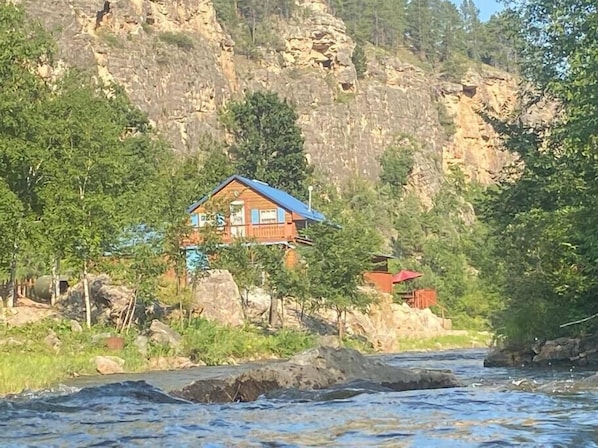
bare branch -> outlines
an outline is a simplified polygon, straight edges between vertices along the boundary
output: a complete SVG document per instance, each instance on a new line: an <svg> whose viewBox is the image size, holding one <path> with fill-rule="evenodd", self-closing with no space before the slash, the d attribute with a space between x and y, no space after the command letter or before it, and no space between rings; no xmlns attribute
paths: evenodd
<svg viewBox="0 0 598 448"><path fill-rule="evenodd" d="M597 313L593 315L576 321L570 322L563 324L560 325L560 329L561 328L585 322L597 317L598 317L598 313Z"/></svg>

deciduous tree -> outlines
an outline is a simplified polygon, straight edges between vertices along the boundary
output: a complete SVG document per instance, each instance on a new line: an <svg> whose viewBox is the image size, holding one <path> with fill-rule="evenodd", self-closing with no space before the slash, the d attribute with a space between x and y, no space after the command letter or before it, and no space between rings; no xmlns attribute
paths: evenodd
<svg viewBox="0 0 598 448"><path fill-rule="evenodd" d="M323 300L323 306L335 310L337 316L338 334L340 339L344 339L344 318L348 309L353 308L364 309L372 303L372 297L361 291L360 286L364 283L363 275L372 267L372 254L379 250L381 240L378 234L366 218L353 213L331 214L331 222L311 225L305 233L313 242L312 246L301 251L306 264L306 270L313 298Z"/></svg>

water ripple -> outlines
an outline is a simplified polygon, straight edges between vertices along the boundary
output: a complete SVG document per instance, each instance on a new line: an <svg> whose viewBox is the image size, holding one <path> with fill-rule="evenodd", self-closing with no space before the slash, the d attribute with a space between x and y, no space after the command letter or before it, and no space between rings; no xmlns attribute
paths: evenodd
<svg viewBox="0 0 598 448"><path fill-rule="evenodd" d="M338 447L502 447L519 446L542 447L597 447L598 434L598 395L592 391L581 392L572 390L571 386L588 372L562 370L536 371L516 369L483 369L482 362L484 351L466 350L433 354L427 353L384 356L385 361L404 367L452 368L469 386L464 388L398 392L379 390L368 384L353 384L346 387L314 392L289 391L272 395L252 403L200 405L174 398L143 381L125 382L81 389L60 389L34 394L27 394L0 401L0 446L15 447L39 446L48 447L92 446L97 447L153 446L170 447ZM551 386L543 391L518 390L513 384L523 382L537 386Z"/></svg>

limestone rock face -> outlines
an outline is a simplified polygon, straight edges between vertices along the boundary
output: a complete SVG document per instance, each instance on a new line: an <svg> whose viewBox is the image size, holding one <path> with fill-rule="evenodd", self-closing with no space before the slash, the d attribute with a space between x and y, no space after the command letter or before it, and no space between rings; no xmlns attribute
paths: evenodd
<svg viewBox="0 0 598 448"><path fill-rule="evenodd" d="M193 299L192 308L207 319L216 321L223 324L231 326L242 326L244 323L244 318L240 294L237 286L230 272L226 270L213 270L208 272L207 276L199 280L195 288L195 294Z"/></svg>
<svg viewBox="0 0 598 448"><path fill-rule="evenodd" d="M309 68L322 68L329 71L334 79L336 87L346 92L356 92L357 75L351 59L355 45L353 41L346 33L346 28L344 22L330 14L326 3L316 0L306 0L299 4L303 19L294 21L290 26L283 26L282 35L285 42L285 47L281 52L283 62L281 67Z"/></svg>
<svg viewBox="0 0 598 448"><path fill-rule="evenodd" d="M379 171L378 156L400 136L405 134L415 137L422 145L409 186L428 199L440 188L443 171L455 163L463 166L466 173L480 182L490 182L492 177L510 158L499 150L500 142L494 132L476 113L483 108L503 114L511 112L515 106L516 79L490 68L466 74L465 78L452 83L440 79L413 64L380 50L366 49L368 64L364 79L358 79L351 58L356 43L347 35L344 22L330 13L325 0L299 0L293 18L271 23L282 42L274 48L260 48L258 61L236 54L234 43L217 22L212 0L121 0L111 3L111 12L97 21L96 14L104 2L82 0L56 0L49 2L21 0L31 17L41 20L48 29L55 31L59 42L59 59L50 66L40 64L39 73L48 78L59 76L68 65L95 70L98 79L123 85L134 103L147 112L151 120L179 152L197 151L207 134L226 138L218 119L218 112L232 97L246 90L266 89L277 92L296 106L310 161L337 184L357 175L375 180ZM454 135L447 128L456 127Z"/></svg>
<svg viewBox="0 0 598 448"><path fill-rule="evenodd" d="M379 361L365 357L355 350L329 347L319 347L300 354L283 363L274 363L248 370L234 376L196 381L180 390L172 392L174 396L197 402L242 402L253 401L262 395L284 389L315 390L359 380L370 382L391 390L400 391L406 390L457 387L461 384L452 373L446 371L415 369L403 369L387 365Z"/></svg>
<svg viewBox="0 0 598 448"><path fill-rule="evenodd" d="M217 132L217 110L237 87L232 58L232 43L215 19L215 13L211 0L184 0L176 1L124 0L112 3L111 12L97 24L96 13L104 1L92 2L85 0L58 0L40 3L36 1L24 0L23 4L32 17L40 20L49 30L58 30L61 64L95 69L99 78L106 82L116 82L124 86L132 101L147 113L151 119L179 151L195 151L204 133Z"/></svg>

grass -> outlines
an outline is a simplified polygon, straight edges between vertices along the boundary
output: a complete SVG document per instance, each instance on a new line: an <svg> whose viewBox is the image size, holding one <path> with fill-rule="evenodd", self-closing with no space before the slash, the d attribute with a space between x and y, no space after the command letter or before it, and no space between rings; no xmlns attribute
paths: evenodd
<svg viewBox="0 0 598 448"><path fill-rule="evenodd" d="M196 46L192 38L186 34L181 32L163 32L158 35L159 39L167 44L171 45L176 46L186 51L193 49Z"/></svg>
<svg viewBox="0 0 598 448"><path fill-rule="evenodd" d="M98 34L99 36L105 43L111 47L120 49L124 48L124 44L122 40L114 34L108 31L101 30Z"/></svg>
<svg viewBox="0 0 598 448"><path fill-rule="evenodd" d="M484 348L489 347L492 341L493 336L490 332L468 331L461 331L427 338L403 338L399 340L399 351L432 351L453 349L466 348Z"/></svg>
<svg viewBox="0 0 598 448"><path fill-rule="evenodd" d="M194 319L186 329L176 328L183 335L183 353L195 361L201 361L209 365L217 365L235 363L239 361L269 358L285 358L316 345L316 339L314 335L305 332L283 329L273 332L254 326L247 326L243 328L235 328L227 327L202 319Z"/></svg>
<svg viewBox="0 0 598 448"><path fill-rule="evenodd" d="M27 389L36 389L45 388L70 377L95 373L94 357L100 355L113 355L125 359L125 365L128 371L138 371L144 369L145 361L132 344L133 334L127 338L126 348L121 351L110 351L103 346L101 340L94 340L93 336L109 332L109 329L99 327L79 333L71 331L68 323L49 320L38 324L0 330L0 355L2 359L0 366L0 394L14 393ZM59 347L55 348L43 341L52 331L61 342Z"/></svg>
<svg viewBox="0 0 598 448"><path fill-rule="evenodd" d="M127 372L139 372L148 370L148 361L137 349L133 343L138 333L133 331L125 337L125 349L118 351L108 350L97 336L108 333L114 334L113 329L97 326L79 333L71 331L69 322L48 320L41 323L17 328L5 328L0 330L0 395L19 392L28 389L40 389L50 387L70 377L96 374L93 358L100 355L118 356L126 361L124 367ZM202 319L194 319L182 329L176 322L170 326L183 336L181 348L177 351L164 346L149 344L149 356L187 356L196 362L200 361L210 365L234 364L249 360L272 358L285 358L316 345L317 340L314 335L303 332L283 329L272 333L258 327L230 328ZM43 340L53 332L61 343L56 349Z"/></svg>

